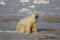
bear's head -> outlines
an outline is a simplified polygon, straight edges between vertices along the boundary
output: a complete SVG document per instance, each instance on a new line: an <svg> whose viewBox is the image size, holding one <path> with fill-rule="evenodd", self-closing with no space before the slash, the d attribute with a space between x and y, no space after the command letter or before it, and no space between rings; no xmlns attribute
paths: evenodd
<svg viewBox="0 0 60 40"><path fill-rule="evenodd" d="M35 11L31 12L28 12L27 15L31 17L32 19L32 17L36 19L38 19L38 15L39 13Z"/></svg>
<svg viewBox="0 0 60 40"><path fill-rule="evenodd" d="M34 12L33 11L32 16L34 16L37 20L38 16L38 13Z"/></svg>

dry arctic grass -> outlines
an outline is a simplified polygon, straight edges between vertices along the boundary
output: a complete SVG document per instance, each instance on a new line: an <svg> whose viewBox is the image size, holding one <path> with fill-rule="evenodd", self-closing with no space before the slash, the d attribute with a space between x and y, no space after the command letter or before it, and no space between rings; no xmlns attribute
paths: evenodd
<svg viewBox="0 0 60 40"><path fill-rule="evenodd" d="M50 22L55 23L53 22L57 23L55 22L60 22L60 18L55 18L51 17L53 18L43 18L38 20L41 22ZM0 19L0 22L6 22L15 21L19 21L21 19L17 18L3 18L5 19Z"/></svg>

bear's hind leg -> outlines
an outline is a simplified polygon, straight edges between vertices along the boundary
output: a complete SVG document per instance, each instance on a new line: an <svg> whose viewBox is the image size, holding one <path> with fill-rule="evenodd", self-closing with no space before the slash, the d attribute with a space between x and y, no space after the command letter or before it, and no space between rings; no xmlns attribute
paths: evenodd
<svg viewBox="0 0 60 40"><path fill-rule="evenodd" d="M31 28L32 28L32 33L38 32L37 31L36 23L34 24L33 24Z"/></svg>
<svg viewBox="0 0 60 40"><path fill-rule="evenodd" d="M21 25L17 27L17 33L24 33L25 31L25 26L23 25Z"/></svg>
<svg viewBox="0 0 60 40"><path fill-rule="evenodd" d="M21 25L20 30L19 32L24 33L25 32L25 28L26 27L22 26Z"/></svg>

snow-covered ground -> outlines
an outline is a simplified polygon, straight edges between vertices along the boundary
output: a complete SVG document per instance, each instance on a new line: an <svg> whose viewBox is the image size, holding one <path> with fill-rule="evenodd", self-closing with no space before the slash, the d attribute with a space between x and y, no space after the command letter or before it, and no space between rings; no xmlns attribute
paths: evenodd
<svg viewBox="0 0 60 40"><path fill-rule="evenodd" d="M12 33L8 32L0 32L0 40L60 40L60 32L59 34L60 31L52 31L48 32L44 31L42 31L32 34L21 34L23 33L16 34L16 32L10 32Z"/></svg>

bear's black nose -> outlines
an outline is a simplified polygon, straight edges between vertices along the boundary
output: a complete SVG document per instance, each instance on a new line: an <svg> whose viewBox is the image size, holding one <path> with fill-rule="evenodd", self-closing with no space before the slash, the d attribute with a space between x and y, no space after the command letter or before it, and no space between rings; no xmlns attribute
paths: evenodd
<svg viewBox="0 0 60 40"><path fill-rule="evenodd" d="M36 15L35 17L37 20L38 16L38 15Z"/></svg>

